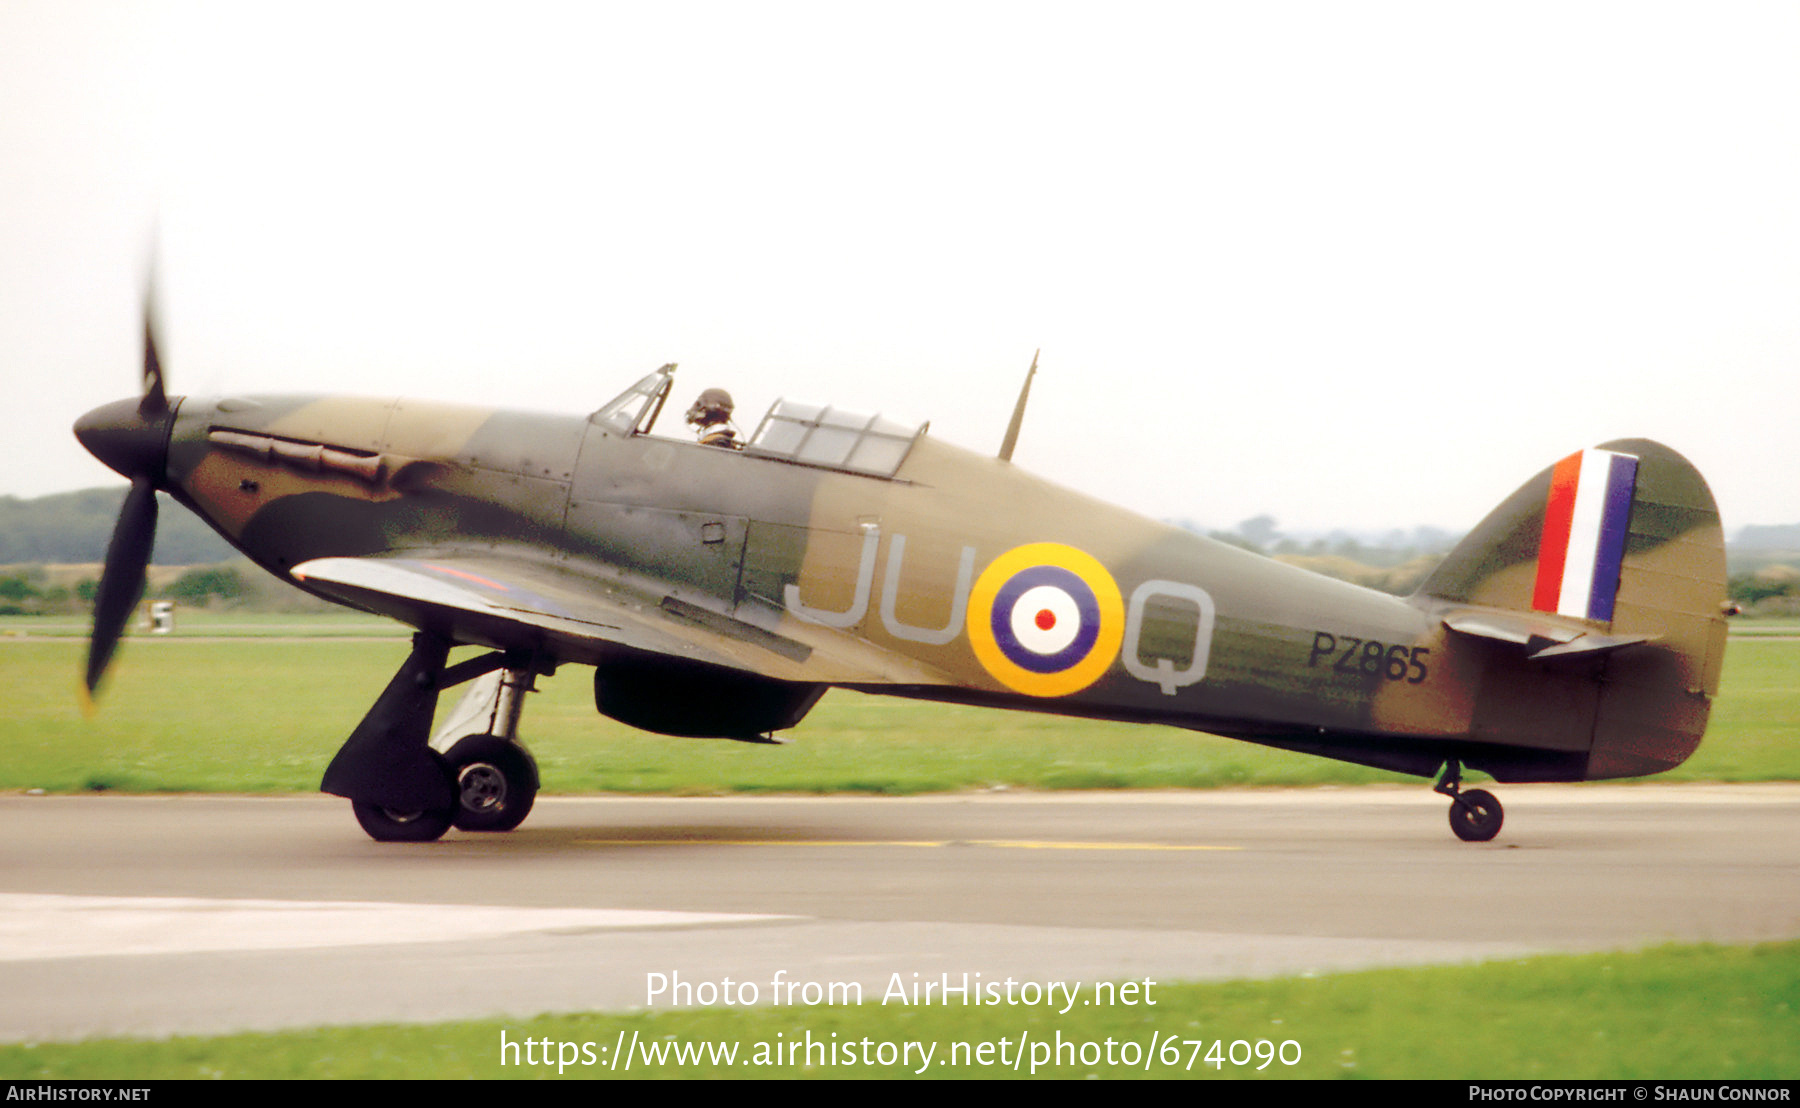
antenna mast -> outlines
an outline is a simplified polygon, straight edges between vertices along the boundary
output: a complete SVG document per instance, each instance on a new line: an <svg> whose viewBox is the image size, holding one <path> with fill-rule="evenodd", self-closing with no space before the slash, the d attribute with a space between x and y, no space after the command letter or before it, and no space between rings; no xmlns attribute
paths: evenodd
<svg viewBox="0 0 1800 1108"><path fill-rule="evenodd" d="M1041 348L1036 351L1021 390L998 456L1000 460L1010 462L1020 430L1032 380L1037 370L1038 356L1041 352Z"/></svg>

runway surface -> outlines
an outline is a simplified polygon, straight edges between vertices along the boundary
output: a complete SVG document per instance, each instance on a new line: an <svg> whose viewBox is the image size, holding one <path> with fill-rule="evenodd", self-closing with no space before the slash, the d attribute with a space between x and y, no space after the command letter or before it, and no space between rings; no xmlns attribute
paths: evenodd
<svg viewBox="0 0 1800 1108"><path fill-rule="evenodd" d="M678 981L721 1001L725 980L767 1004L780 986L860 986L871 1001L897 982L1069 982L1220 979L1642 946L1671 940L1732 942L1800 937L1800 785L1743 786L1501 787L1508 821L1496 842L1470 846L1450 836L1444 801L1425 788L1101 794L989 794L918 798L544 798L523 829L510 835L452 834L434 845L377 844L363 837L344 802L330 798L0 797L0 1041L33 1041L499 1016L670 1005Z"/></svg>

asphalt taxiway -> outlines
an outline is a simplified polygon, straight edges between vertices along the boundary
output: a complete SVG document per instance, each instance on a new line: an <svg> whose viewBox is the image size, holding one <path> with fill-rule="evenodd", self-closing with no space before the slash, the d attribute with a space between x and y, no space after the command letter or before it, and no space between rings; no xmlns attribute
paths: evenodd
<svg viewBox="0 0 1800 1108"><path fill-rule="evenodd" d="M663 1006L677 983L753 985L764 1004L781 985L859 985L872 1000L897 981L1171 981L1318 972L1692 941L1739 942L1800 936L1800 785L1500 787L1508 822L1494 843L1465 845L1450 836L1443 800L1423 788L1095 794L965 794L916 798L544 798L523 828L506 836L454 833L432 845L377 844L364 837L343 801L327 798L0 796L0 1041L43 1041L118 1034L139 1036Z"/></svg>

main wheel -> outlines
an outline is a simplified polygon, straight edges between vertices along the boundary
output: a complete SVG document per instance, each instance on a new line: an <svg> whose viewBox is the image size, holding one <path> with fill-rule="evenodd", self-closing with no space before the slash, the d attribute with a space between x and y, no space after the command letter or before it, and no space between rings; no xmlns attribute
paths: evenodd
<svg viewBox="0 0 1800 1108"><path fill-rule="evenodd" d="M441 838L452 824L454 810L399 811L359 801L353 801L353 811L358 822L370 837L381 842L430 842Z"/></svg>
<svg viewBox="0 0 1800 1108"><path fill-rule="evenodd" d="M491 735L477 735L463 739L450 751L449 760L455 778L459 802L452 821L458 829L469 831L511 831L521 824L532 808L538 787L536 770L528 755L515 744Z"/></svg>
<svg viewBox="0 0 1800 1108"><path fill-rule="evenodd" d="M1491 793L1480 789L1461 791L1454 797L1449 813L1450 826L1459 839L1470 842L1484 842L1492 840L1501 828L1504 816L1501 804Z"/></svg>

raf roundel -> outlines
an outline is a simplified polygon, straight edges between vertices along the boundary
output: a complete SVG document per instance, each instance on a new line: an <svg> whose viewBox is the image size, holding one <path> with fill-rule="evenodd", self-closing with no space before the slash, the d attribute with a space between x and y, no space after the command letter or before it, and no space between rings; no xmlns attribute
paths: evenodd
<svg viewBox="0 0 1800 1108"><path fill-rule="evenodd" d="M1014 548L994 560L973 583L968 610L968 633L977 659L991 676L1013 691L1040 697L1065 696L1089 687L1110 667L1123 641L1124 607L1118 587L1103 565L1081 550L1055 543L1038 543Z"/></svg>

